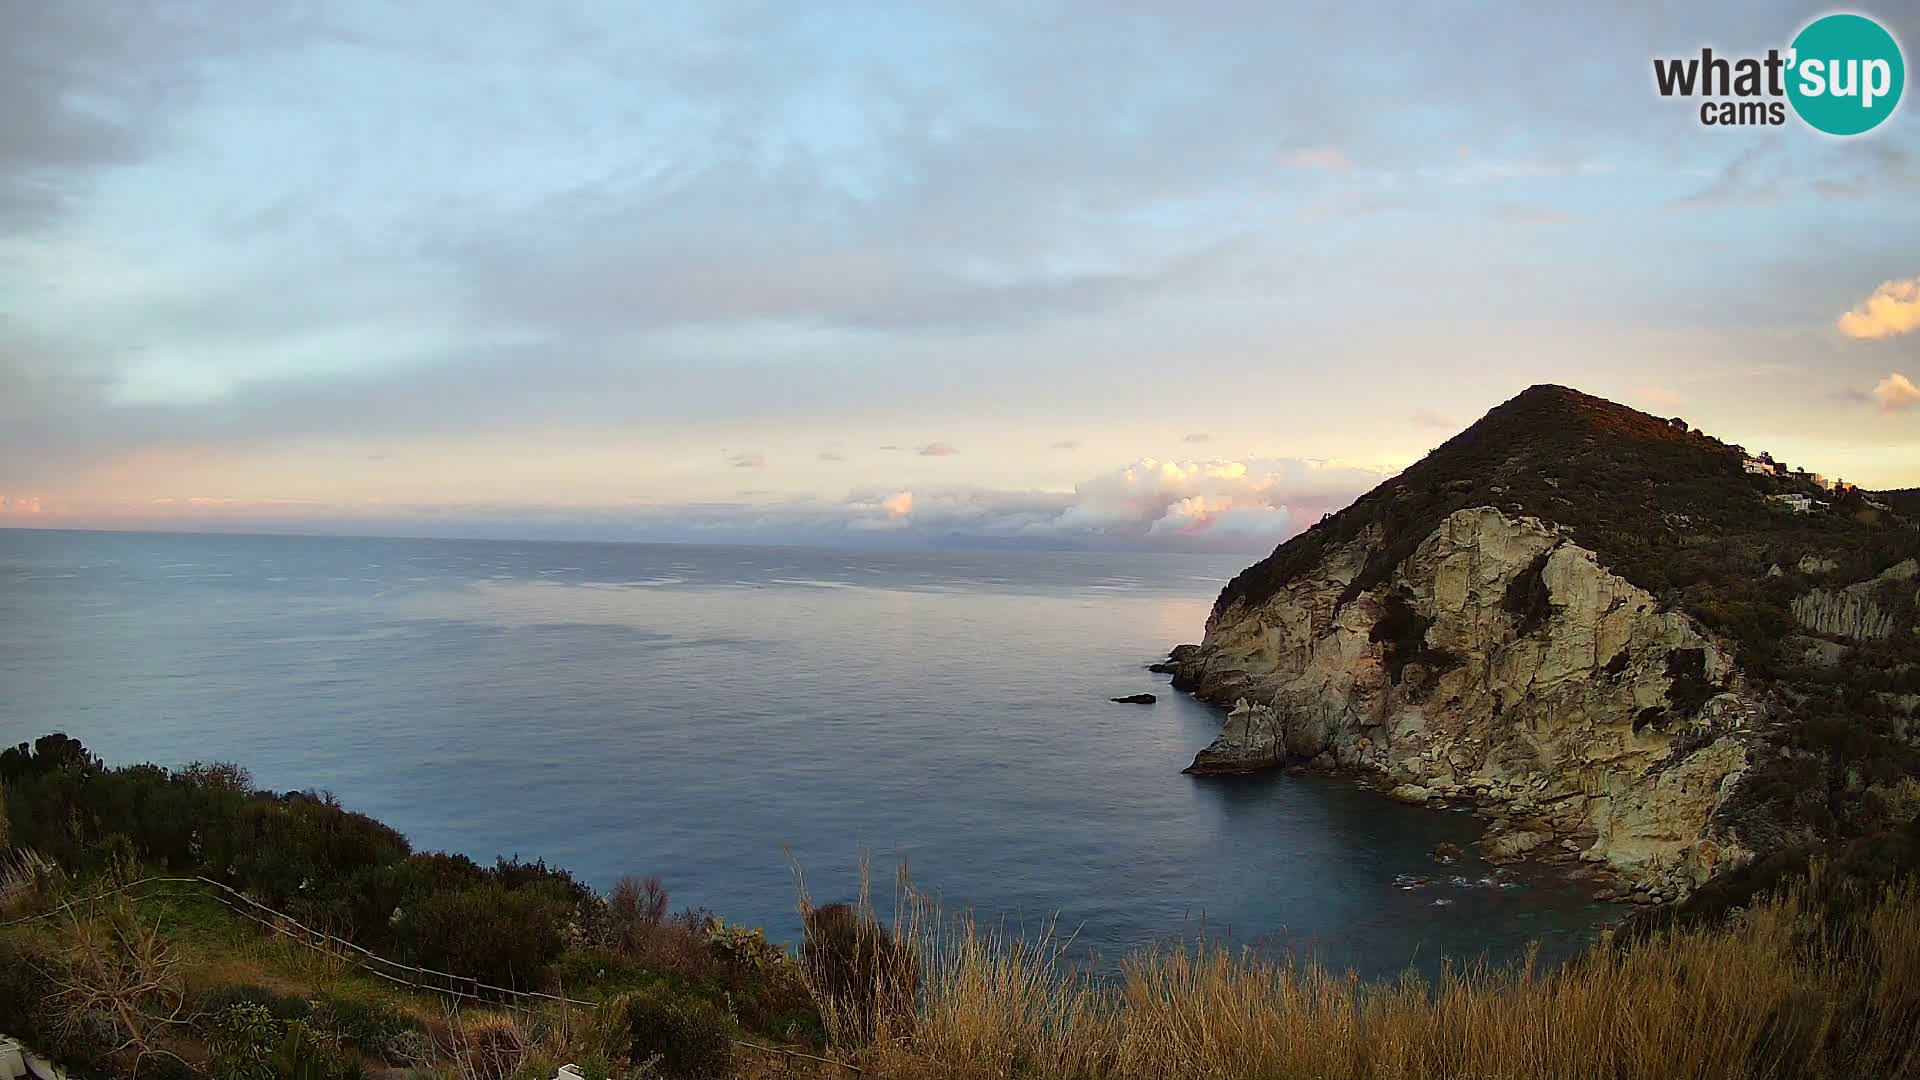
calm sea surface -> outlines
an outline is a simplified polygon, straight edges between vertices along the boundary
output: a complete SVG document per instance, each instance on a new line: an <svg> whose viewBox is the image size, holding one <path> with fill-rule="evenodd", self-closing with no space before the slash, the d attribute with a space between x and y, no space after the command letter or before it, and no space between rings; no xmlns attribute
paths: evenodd
<svg viewBox="0 0 1920 1080"><path fill-rule="evenodd" d="M1404 807L1344 780L1186 777L1179 772L1218 729L1219 712L1175 693L1142 666L1199 634L1213 595L1248 557L1048 553L884 553L616 544L79 533L0 530L0 738L9 743L64 729L116 764L221 759L245 763L265 787L322 789L408 833L418 848L546 858L604 887L626 872L662 876L677 906L701 905L791 939L797 927L790 855L821 901L847 895L862 850L886 876L905 859L917 884L956 907L1036 928L1051 912L1102 955L1198 932L1315 952L1325 962L1375 976L1452 957L1512 958L1537 939L1549 958L1577 949L1609 913L1578 887L1473 861L1440 868L1426 854L1439 841L1471 842L1481 825L1471 814ZM1111 695L1158 692L1151 707L1110 704Z"/></svg>

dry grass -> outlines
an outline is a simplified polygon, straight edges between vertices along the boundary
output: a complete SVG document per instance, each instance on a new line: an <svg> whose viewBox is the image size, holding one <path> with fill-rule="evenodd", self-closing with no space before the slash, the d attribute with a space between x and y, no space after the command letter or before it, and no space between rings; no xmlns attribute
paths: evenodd
<svg viewBox="0 0 1920 1080"><path fill-rule="evenodd" d="M1888 892L1862 921L1830 926L1797 893L1756 908L1723 929L1672 932L1623 949L1601 946L1553 973L1523 966L1450 970L1432 985L1414 976L1374 986L1312 966L1242 958L1216 946L1160 949L1129 958L1116 976L1096 978L1070 962L1053 934L1027 941L964 919L944 921L902 883L892 933L910 946L920 985L916 1009L887 1014L858 1057L872 1074L909 1080L1029 1077L1038 1080L1185 1078L1324 1078L1541 1080L1913 1076L1920 1070L1920 890ZM847 1015L845 1002L830 1005L830 1016Z"/></svg>
<svg viewBox="0 0 1920 1080"><path fill-rule="evenodd" d="M1072 941L1048 927L1031 936L944 915L901 875L894 884L891 916L881 918L865 874L850 918L829 922L835 962L802 964L834 1039L830 1054L893 1080L1148 1080L1152 1078L1372 1080L1659 1078L1920 1077L1920 887L1889 890L1845 920L1812 905L1820 883L1741 913L1726 927L1669 932L1626 947L1599 946L1560 969L1470 967L1447 971L1433 984L1412 976L1386 984L1203 944L1143 951L1110 970L1070 959ZM131 1052L151 1048L176 1019L185 989L236 982L302 993L365 983L341 963L278 936L231 940L208 926L178 958L159 949L157 930L129 910L40 931L61 971L56 986L83 1012L134 1010L122 1034ZM609 1008L455 1009L436 999L365 986L422 1024L425 1034L390 1062L448 1080L549 1076L564 1061L598 1060L618 1068L633 1039L625 1018ZM847 1076L835 1066L771 1054L741 1053L736 1064L742 1077ZM615 1075L653 1075L639 1062ZM801 885L802 913L818 914L808 899Z"/></svg>
<svg viewBox="0 0 1920 1080"><path fill-rule="evenodd" d="M56 865L29 848L7 850L4 846L4 833L0 831L0 919L14 919L44 908L48 898L56 891L63 876ZM0 799L0 815L4 815L4 802Z"/></svg>

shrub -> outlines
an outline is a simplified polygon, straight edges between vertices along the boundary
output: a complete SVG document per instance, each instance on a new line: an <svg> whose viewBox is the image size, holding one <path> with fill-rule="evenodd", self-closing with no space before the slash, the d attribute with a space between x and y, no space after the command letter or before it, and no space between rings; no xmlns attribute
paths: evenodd
<svg viewBox="0 0 1920 1080"><path fill-rule="evenodd" d="M642 880L629 875L621 877L614 885L606 903L604 936L607 945L616 951L630 957L639 955L647 939L659 930L666 916L669 900L667 891L658 877L649 877Z"/></svg>
<svg viewBox="0 0 1920 1080"><path fill-rule="evenodd" d="M285 1027L264 1005L238 1002L217 1013L209 1024L208 1043L211 1054L210 1068L214 1080L274 1080L274 1053L285 1034Z"/></svg>
<svg viewBox="0 0 1920 1080"><path fill-rule="evenodd" d="M458 1017L438 1035L442 1049L455 1064L458 1075L471 1080L507 1080L519 1073L529 1058L532 1041L512 1018L501 1016L468 1020Z"/></svg>
<svg viewBox="0 0 1920 1080"><path fill-rule="evenodd" d="M763 929L728 925L716 919L706 934L707 948L718 962L718 970L736 1014L744 1025L756 1031L766 1031L791 1041L819 1043L824 1031L800 966L786 948L768 941Z"/></svg>
<svg viewBox="0 0 1920 1080"><path fill-rule="evenodd" d="M272 1019L282 1022L305 1019L311 1011L311 1005L305 998L298 995L280 993L259 985L241 983L220 985L196 992L189 997L189 1012L214 1016L223 1015L231 1009L241 1006L254 1006L265 1010Z"/></svg>
<svg viewBox="0 0 1920 1080"><path fill-rule="evenodd" d="M405 1039L408 1034L420 1030L411 1018L389 1003L332 993L319 996L311 1023L317 1028L329 1031L342 1043L370 1056L390 1060L408 1058L417 1048L417 1041ZM396 1054L396 1048L408 1052Z"/></svg>
<svg viewBox="0 0 1920 1080"><path fill-rule="evenodd" d="M896 942L888 930L865 910L840 902L804 912L803 968L809 985L831 1015L837 1038L858 1043L869 1041L883 1019L911 1011L918 982L918 962L911 948Z"/></svg>
<svg viewBox="0 0 1920 1080"><path fill-rule="evenodd" d="M629 1060L637 1067L653 1060L658 1071L665 1076L693 1080L726 1077L733 1074L734 1052L731 1021L717 1007L697 998L654 990L628 994L616 1002L631 1038Z"/></svg>
<svg viewBox="0 0 1920 1080"><path fill-rule="evenodd" d="M414 963L493 985L514 988L540 983L565 947L564 925L567 909L551 898L524 891L512 891L493 881L476 887L433 893L415 898L392 929L393 940Z"/></svg>
<svg viewBox="0 0 1920 1080"><path fill-rule="evenodd" d="M42 949L17 940L0 940L0 1031L14 1036L39 1049L49 1049L54 1041L53 1018L46 1004L54 990L49 974L55 959Z"/></svg>
<svg viewBox="0 0 1920 1080"><path fill-rule="evenodd" d="M262 1005L242 1003L230 1006L213 1017L207 1025L206 1037L210 1053L209 1069L214 1080L359 1080L365 1073L357 1060L342 1051L333 1038L302 1021L279 1021Z"/></svg>
<svg viewBox="0 0 1920 1080"><path fill-rule="evenodd" d="M497 859L491 877L510 890L531 892L551 898L569 907L579 907L594 900L593 890L573 876L571 872L557 867L548 867L544 859L524 863L517 857Z"/></svg>
<svg viewBox="0 0 1920 1080"><path fill-rule="evenodd" d="M194 761L175 774L183 784L251 796L257 789L251 772L239 764L228 762L209 762Z"/></svg>

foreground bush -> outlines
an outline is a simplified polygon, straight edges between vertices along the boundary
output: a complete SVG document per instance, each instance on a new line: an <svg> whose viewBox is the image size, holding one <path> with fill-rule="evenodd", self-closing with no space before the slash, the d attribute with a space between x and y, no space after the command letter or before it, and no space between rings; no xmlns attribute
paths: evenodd
<svg viewBox="0 0 1920 1080"><path fill-rule="evenodd" d="M803 910L805 936L802 957L806 978L837 1041L856 1045L874 1040L898 1015L911 1011L918 985L919 959L908 944L899 940L874 916L864 888L858 905L835 904Z"/></svg>
<svg viewBox="0 0 1920 1080"><path fill-rule="evenodd" d="M652 1068L657 1075L692 1080L731 1077L734 1072L733 1027L726 1016L710 1004L697 998L658 991L646 991L624 996L613 1007L622 1016L630 1037L629 1060L635 1068Z"/></svg>

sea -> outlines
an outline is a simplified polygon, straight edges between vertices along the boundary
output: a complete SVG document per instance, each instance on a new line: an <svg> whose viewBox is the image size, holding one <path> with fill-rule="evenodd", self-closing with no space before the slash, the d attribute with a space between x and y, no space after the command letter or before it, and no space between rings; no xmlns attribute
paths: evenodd
<svg viewBox="0 0 1920 1080"><path fill-rule="evenodd" d="M1094 964L1114 964L1132 950L1207 940L1381 978L1472 963L1556 962L1587 946L1616 912L1581 885L1533 868L1497 868L1470 854L1484 823L1470 813L1403 806L1348 777L1189 777L1180 771L1218 731L1223 713L1175 691L1145 666L1200 635L1213 597L1250 556L1002 551L856 551L770 547L1 530L0 535L0 739L9 744L62 730L115 764L236 761L268 789L320 789L404 832L418 849L547 860L604 889L622 875L659 876L677 907L702 907L790 942L798 937L796 877L817 903L851 898L867 865L885 913L901 872L945 909L1031 938L1051 928ZM1470 850L1453 866L1430 857L1442 841ZM1154 705L1113 704L1111 696L1156 693Z"/></svg>

